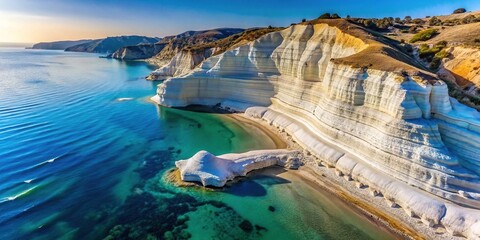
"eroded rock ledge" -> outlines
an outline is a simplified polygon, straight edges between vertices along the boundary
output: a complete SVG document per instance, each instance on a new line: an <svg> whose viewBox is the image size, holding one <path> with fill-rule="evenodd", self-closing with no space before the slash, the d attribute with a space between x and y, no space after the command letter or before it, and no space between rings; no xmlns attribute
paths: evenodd
<svg viewBox="0 0 480 240"><path fill-rule="evenodd" d="M220 155L218 157L206 151L201 151L197 153L189 159L176 161L176 167L180 169L180 175L182 180L185 181L200 182L203 186L223 187L227 181L232 180L236 177L241 176L245 176L250 171L276 165L284 166L294 164L299 161L298 157L299 153L298 151L286 150L279 149L281 150L260 150L243 153L229 154Z"/></svg>

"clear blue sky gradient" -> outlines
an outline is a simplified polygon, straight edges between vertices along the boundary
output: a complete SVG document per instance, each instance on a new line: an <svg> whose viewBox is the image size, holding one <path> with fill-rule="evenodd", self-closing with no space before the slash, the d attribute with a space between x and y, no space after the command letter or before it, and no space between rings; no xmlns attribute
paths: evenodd
<svg viewBox="0 0 480 240"><path fill-rule="evenodd" d="M289 1L281 0L226 0L222 1L204 0L174 0L170 1L160 0L66 0L0 0L0 11L22 14L58 18L66 18L80 22L88 22L99 28L107 28L113 26L121 26L127 34L140 34L152 36L162 36L176 34L188 30L196 30L223 27L249 27L273 25L278 26L286 26L294 22L299 22L303 18L312 19L317 17L324 12L337 13L343 16L349 15L353 17L403 17L407 15L414 17L424 17L428 15L442 15L451 13L456 8L463 7L469 10L480 10L480 0L398 0L394 1L370 0L302 0Z"/></svg>

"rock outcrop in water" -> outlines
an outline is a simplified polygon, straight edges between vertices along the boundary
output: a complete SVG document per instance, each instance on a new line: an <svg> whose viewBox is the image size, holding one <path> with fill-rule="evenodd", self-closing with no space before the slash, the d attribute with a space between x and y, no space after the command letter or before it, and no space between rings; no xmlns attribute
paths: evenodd
<svg viewBox="0 0 480 240"><path fill-rule="evenodd" d="M284 165L290 160L300 153L296 151L284 150L258 150L244 153L232 154L226 154L218 156L218 157L206 151L201 151L197 153L189 159L176 161L176 165L180 170L181 180L186 181L200 182L205 186L223 187L227 181L231 180L238 176L244 176L250 171L276 165Z"/></svg>
<svg viewBox="0 0 480 240"><path fill-rule="evenodd" d="M217 105L246 112L250 116L261 118L286 132L308 152L319 158L318 164L334 167L339 174L369 186L373 194L382 194L392 206L399 205L411 216L419 216L427 225L441 224L451 233L473 238L478 237L477 228L480 220L480 208L480 114L449 97L446 84L431 74L415 67L408 56L387 44L385 40L343 20L319 20L312 22L293 26L280 32L270 33L254 41L208 59L187 75L168 79L158 86L157 96L152 99L165 106L178 107L194 104Z"/></svg>

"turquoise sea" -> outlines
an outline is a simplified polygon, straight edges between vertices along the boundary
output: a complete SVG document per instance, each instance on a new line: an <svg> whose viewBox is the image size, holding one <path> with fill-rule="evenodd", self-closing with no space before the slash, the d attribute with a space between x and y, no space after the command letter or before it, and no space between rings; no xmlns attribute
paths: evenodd
<svg viewBox="0 0 480 240"><path fill-rule="evenodd" d="M202 149L218 154L274 147L273 143L263 132L253 130L225 115L193 112L160 107L147 100L155 94L156 84L143 79L153 68L142 62L124 62L100 58L97 54L71 53L56 51L0 48L0 239L391 239L392 236L358 215L329 194L320 192L279 169L255 173L223 191L210 191L200 188L177 188L163 180L164 173L173 167L175 160L187 158Z"/></svg>

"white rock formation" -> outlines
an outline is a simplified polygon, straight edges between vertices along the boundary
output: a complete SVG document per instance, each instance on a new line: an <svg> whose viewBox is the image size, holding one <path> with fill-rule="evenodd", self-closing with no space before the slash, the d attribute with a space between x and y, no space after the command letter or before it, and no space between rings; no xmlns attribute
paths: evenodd
<svg viewBox="0 0 480 240"><path fill-rule="evenodd" d="M226 154L218 156L218 157L206 151L200 151L190 158L186 160L180 160L175 162L176 166L180 169L181 180L186 181L200 182L205 186L209 186L220 187L224 186L226 182L233 179L238 176L244 176L250 171L276 165L281 165L283 166L298 155L298 151L284 150L258 150L244 153L234 154Z"/></svg>
<svg viewBox="0 0 480 240"><path fill-rule="evenodd" d="M480 117L477 112L449 98L446 84L434 77L408 64L408 58L398 51L379 42L372 36L357 27L341 21L332 20L313 25L295 25L282 31L268 34L252 42L208 59L190 73L181 77L171 78L159 85L155 100L160 104L173 107L193 104L216 105L264 106L247 108L245 114L263 119L286 132L306 150L320 159L321 164L335 167L338 173L368 186L376 193L382 193L388 202L399 205L411 215L418 215L428 225L440 223L452 231L467 237L473 236L473 227L480 219L478 211L447 203L452 202L480 210ZM466 220L460 223L456 217ZM464 218L459 216L470 211Z"/></svg>
<svg viewBox="0 0 480 240"><path fill-rule="evenodd" d="M216 49L214 48L206 48L208 49L192 50L183 50L178 53L166 64L158 69L153 71L148 78L150 80L163 80L173 76L180 76L190 72L191 70L203 61L213 55Z"/></svg>

